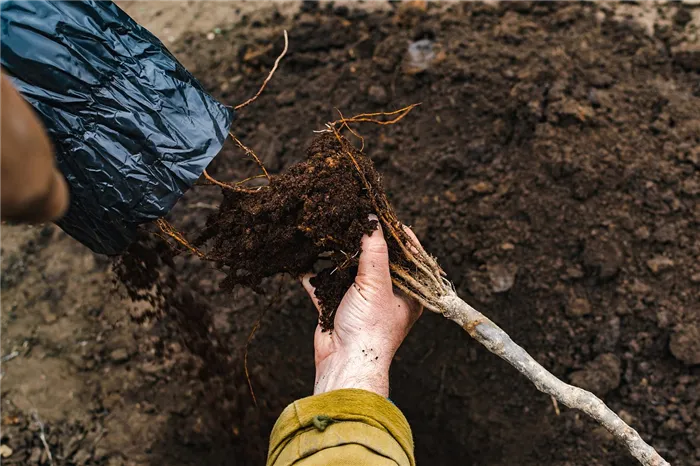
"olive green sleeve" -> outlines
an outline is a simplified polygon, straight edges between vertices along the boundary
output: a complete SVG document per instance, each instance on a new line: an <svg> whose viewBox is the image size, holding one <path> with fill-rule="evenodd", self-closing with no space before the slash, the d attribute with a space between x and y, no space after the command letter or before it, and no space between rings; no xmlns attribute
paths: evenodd
<svg viewBox="0 0 700 466"><path fill-rule="evenodd" d="M297 400L285 409L275 424L271 435L267 466L312 466L333 464L338 465L389 465L414 466L413 443L411 431L407 421L399 409L388 400L372 392L356 389L342 389Z"/></svg>

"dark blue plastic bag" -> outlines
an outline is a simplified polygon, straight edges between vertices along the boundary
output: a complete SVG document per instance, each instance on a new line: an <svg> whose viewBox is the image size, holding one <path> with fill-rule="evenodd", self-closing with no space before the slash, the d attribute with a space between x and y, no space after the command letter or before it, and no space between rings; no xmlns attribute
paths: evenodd
<svg viewBox="0 0 700 466"><path fill-rule="evenodd" d="M19 91L38 112L54 144L58 165L70 186L71 202L67 215L57 223L69 234L96 252L110 254L121 253L134 239L138 225L164 216L187 189L191 187L223 145L235 112L214 100L191 74L175 59L161 42L111 2L35 1L3 1L0 5L1 48L0 62Z"/></svg>

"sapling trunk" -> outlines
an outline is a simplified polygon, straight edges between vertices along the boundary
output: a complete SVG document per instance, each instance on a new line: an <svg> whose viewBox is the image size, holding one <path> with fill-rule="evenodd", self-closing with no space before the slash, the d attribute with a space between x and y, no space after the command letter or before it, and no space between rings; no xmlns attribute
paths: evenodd
<svg viewBox="0 0 700 466"><path fill-rule="evenodd" d="M627 447L629 451L641 464L649 466L661 466L669 464L648 444L642 439L638 432L628 425L601 400L593 394L580 388L565 383L549 372L529 355L526 351L512 340L509 335L489 319L460 298L450 290L446 290L446 294L439 300L439 306L444 316L461 326L473 338L493 353L506 361L531 381L539 391L550 395L565 405L582 411L605 427L613 436Z"/></svg>

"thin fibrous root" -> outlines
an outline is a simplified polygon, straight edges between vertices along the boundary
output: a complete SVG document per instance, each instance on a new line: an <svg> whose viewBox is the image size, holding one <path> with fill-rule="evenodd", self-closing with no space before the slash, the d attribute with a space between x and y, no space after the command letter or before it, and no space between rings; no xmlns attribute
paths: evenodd
<svg viewBox="0 0 700 466"><path fill-rule="evenodd" d="M261 169L265 177L270 181L272 181L267 171L262 162L253 150L244 145L231 131L229 134L237 145L250 156L252 157Z"/></svg>
<svg viewBox="0 0 700 466"><path fill-rule="evenodd" d="M415 103L394 111L390 112L362 113L346 119L341 117L341 119L331 123L332 127L339 123L365 122L369 122L381 125L393 125L405 117L413 109L422 103ZM394 116L392 115L399 115L396 117L387 121L380 120L378 117Z"/></svg>
<svg viewBox="0 0 700 466"><path fill-rule="evenodd" d="M252 188L241 187L243 184L254 179L266 178L266 174L260 174L249 177L231 184L224 183L219 181L215 179L204 169L203 175L207 181L206 183L199 183L199 186L218 186L222 188L240 192L253 193L258 192L263 186Z"/></svg>
<svg viewBox="0 0 700 466"><path fill-rule="evenodd" d="M421 305L425 308L433 312L440 313L442 312L437 305L427 300L423 297L418 295L402 281L396 277L392 275L392 284L397 288L407 295L416 300Z"/></svg>
<svg viewBox="0 0 700 466"><path fill-rule="evenodd" d="M606 428L615 438L626 446L629 451L643 466L669 466L668 462L663 459L657 451L643 440L636 430L628 425L601 400L593 394L580 388L564 383L537 362L521 347L514 342L509 335L489 319L465 302L451 290L440 299L440 309L445 317L457 323L482 345L514 367L532 382L539 391L550 395L556 400L569 407L582 411Z"/></svg>
<svg viewBox="0 0 700 466"><path fill-rule="evenodd" d="M239 110L247 106L255 101L259 97L274 74L277 69L280 62L282 58L286 55L288 48L288 34L286 30L284 30L284 48L282 52L275 61L273 67L257 92L254 96L242 103L234 107L235 110Z"/></svg>
<svg viewBox="0 0 700 466"><path fill-rule="evenodd" d="M425 275L426 279L432 281L437 288L442 288L442 280L439 273L436 277L435 270L441 271L435 262L422 249L422 247L418 247L420 258L416 259L411 251L405 246L405 242L402 237L406 235L400 227L396 228L400 223L391 212L390 205L385 196L381 196L381 206L377 201L372 184L368 181L366 176L362 169L350 150L346 146L348 142L344 140L336 128L331 123L330 128L339 143L344 154L350 159L362 182L373 205L375 211L408 260L418 268ZM414 104L398 111L387 113L392 114L400 111L404 111L404 115L418 104ZM431 266L435 263L436 268ZM426 262L431 265L425 265ZM433 271L429 270L433 267Z"/></svg>
<svg viewBox="0 0 700 466"><path fill-rule="evenodd" d="M248 337L245 345L244 354L244 371L247 382L254 406L258 407L257 406L257 401L252 384L252 381L249 374L248 359L249 347L255 335L261 324L263 318L269 307L266 307L262 312L257 320L254 325Z"/></svg>
<svg viewBox="0 0 700 466"><path fill-rule="evenodd" d="M172 238L177 242L185 247L191 252L195 254L201 258L206 258L206 254L194 246L185 239L183 235L176 230L171 224L164 219L162 218L156 220L156 224L160 229L162 233Z"/></svg>

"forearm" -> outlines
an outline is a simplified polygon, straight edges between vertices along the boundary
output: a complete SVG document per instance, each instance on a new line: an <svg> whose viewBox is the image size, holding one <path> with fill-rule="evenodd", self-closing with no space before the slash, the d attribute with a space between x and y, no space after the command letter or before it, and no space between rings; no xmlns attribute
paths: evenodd
<svg viewBox="0 0 700 466"><path fill-rule="evenodd" d="M0 142L1 166L2 174L0 200L3 219L18 221L44 221L56 219L64 213L68 204L68 192L65 180L55 166L53 148L42 124L30 105L26 102L3 73L0 77L1 87L2 112Z"/></svg>
<svg viewBox="0 0 700 466"><path fill-rule="evenodd" d="M341 355L335 354L330 356L325 360L318 363L314 388L314 394L319 394L343 388L352 388L366 390L377 394L383 397L389 397L389 367L391 360L387 361L385 357L375 356L371 350L359 350L357 355Z"/></svg>

